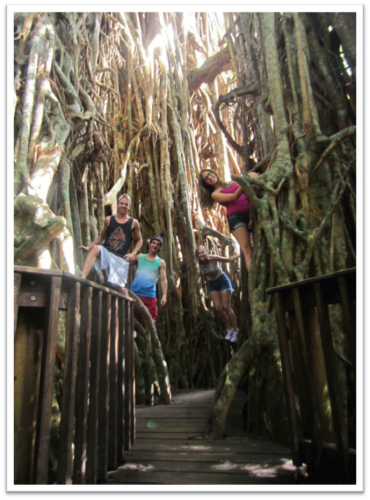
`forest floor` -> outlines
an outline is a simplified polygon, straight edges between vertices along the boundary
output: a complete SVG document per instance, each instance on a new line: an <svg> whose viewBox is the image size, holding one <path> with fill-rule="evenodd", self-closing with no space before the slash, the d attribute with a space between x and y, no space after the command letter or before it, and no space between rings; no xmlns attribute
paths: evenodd
<svg viewBox="0 0 370 500"><path fill-rule="evenodd" d="M297 484L296 471L290 458L290 449L272 441L267 438L245 433L243 424L242 409L245 402L244 392L238 392L230 408L225 429L225 437L221 440L208 441L204 439L203 435L213 399L214 390L182 390L174 392L172 405L146 406L136 406L137 425L135 443L131 450L125 452L125 463L115 471L109 471L106 484L165 485L269 485Z"/></svg>

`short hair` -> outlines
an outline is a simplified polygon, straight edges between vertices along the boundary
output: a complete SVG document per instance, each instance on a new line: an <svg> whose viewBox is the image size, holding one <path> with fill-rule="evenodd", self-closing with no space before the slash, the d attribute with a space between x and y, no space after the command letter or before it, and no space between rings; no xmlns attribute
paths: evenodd
<svg viewBox="0 0 370 500"><path fill-rule="evenodd" d="M122 194L121 197L120 195L117 201L118 204L120 200L124 198L126 198L129 202L131 205L131 199L129 195L127 194Z"/></svg>

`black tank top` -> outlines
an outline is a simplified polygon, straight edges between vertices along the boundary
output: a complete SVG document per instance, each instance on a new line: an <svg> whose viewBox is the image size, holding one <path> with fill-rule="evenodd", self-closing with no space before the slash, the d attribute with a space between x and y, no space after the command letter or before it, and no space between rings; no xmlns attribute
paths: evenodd
<svg viewBox="0 0 370 500"><path fill-rule="evenodd" d="M111 216L108 227L107 234L105 241L103 245L108 251L120 257L124 257L127 253L130 247L132 240L132 225L134 219L130 217L126 223L117 223L115 216Z"/></svg>

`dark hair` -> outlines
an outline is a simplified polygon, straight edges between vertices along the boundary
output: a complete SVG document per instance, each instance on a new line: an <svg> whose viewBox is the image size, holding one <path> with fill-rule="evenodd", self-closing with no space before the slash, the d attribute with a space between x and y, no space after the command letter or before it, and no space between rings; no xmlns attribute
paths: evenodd
<svg viewBox="0 0 370 500"><path fill-rule="evenodd" d="M217 176L218 182L223 186L228 185L222 181L217 173L214 170L206 168L208 169L202 169L199 174L198 181L198 194L200 201L201 207L211 209L216 203L212 198L212 194L215 189L214 186L208 184L202 176L203 172L210 172Z"/></svg>

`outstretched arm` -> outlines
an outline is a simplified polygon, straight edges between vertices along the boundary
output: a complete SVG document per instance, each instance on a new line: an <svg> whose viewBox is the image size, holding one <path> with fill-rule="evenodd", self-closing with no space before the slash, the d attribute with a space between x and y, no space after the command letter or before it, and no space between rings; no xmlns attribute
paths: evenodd
<svg viewBox="0 0 370 500"><path fill-rule="evenodd" d="M229 257L225 257L217 255L210 255L210 257L213 261L228 262L232 262L236 260L240 257L240 254Z"/></svg>
<svg viewBox="0 0 370 500"><path fill-rule="evenodd" d="M160 279L162 294L161 302L160 304L162 308L167 302L167 294L168 286L166 274L166 264L164 260L160 260L162 261L159 263L160 273Z"/></svg>

